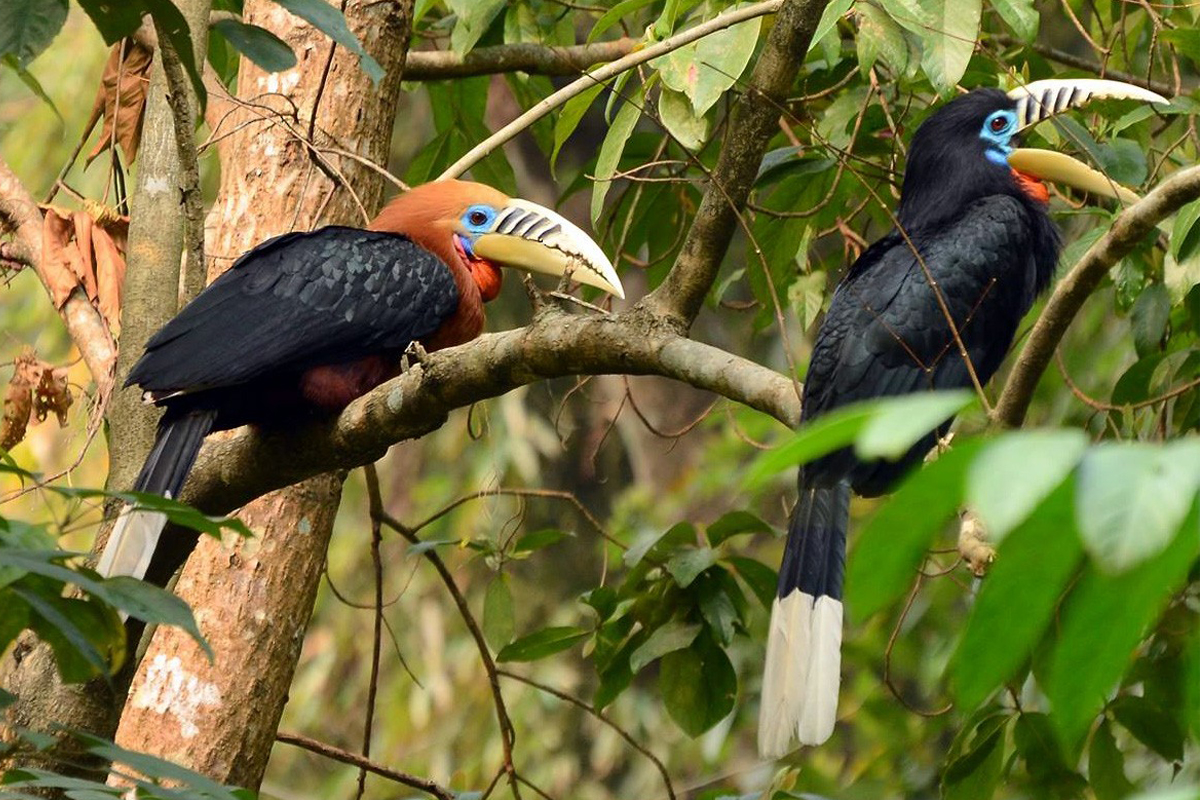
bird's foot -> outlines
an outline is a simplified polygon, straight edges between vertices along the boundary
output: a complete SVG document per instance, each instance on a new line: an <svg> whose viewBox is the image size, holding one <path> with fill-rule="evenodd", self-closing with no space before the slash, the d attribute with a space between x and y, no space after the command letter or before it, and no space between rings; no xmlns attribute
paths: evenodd
<svg viewBox="0 0 1200 800"><path fill-rule="evenodd" d="M970 510L963 512L961 521L957 547L959 554L973 574L977 577L983 577L995 559L996 552L993 546L987 541L985 528L982 523Z"/></svg>
<svg viewBox="0 0 1200 800"><path fill-rule="evenodd" d="M525 289L535 315L544 309L546 304L545 299L546 295L537 285L530 273L525 273L522 278L523 285Z"/></svg>
<svg viewBox="0 0 1200 800"><path fill-rule="evenodd" d="M429 354L419 341L413 341L407 347L401 357L401 374L405 374L416 365L425 365L429 358Z"/></svg>

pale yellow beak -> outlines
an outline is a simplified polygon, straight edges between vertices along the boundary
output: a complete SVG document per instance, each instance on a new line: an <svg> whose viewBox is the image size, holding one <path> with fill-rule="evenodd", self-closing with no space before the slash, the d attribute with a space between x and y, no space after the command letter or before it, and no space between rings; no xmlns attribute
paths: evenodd
<svg viewBox="0 0 1200 800"><path fill-rule="evenodd" d="M489 229L474 237L471 243L473 254L499 265L559 277L570 271L571 279L581 284L596 287L620 299L624 298L624 290L612 264L596 242L578 227L554 211L525 200L513 199L498 211Z"/></svg>
<svg viewBox="0 0 1200 800"><path fill-rule="evenodd" d="M1126 204L1131 204L1140 199L1139 195L1127 187L1113 181L1107 176L1065 153L1033 148L1016 148L1007 157L1009 165L1019 171L1040 179L1071 187L1094 194L1117 199Z"/></svg>

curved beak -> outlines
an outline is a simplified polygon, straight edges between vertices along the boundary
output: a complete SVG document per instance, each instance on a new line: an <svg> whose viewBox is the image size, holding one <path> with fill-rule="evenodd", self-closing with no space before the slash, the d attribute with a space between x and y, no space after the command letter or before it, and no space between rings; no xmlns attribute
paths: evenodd
<svg viewBox="0 0 1200 800"><path fill-rule="evenodd" d="M472 250L478 256L500 265L560 277L570 272L571 280L598 288L620 299L624 299L624 290L613 266L598 245L578 227L554 211L525 200L512 199L497 213L489 230L479 234L472 240Z"/></svg>
<svg viewBox="0 0 1200 800"><path fill-rule="evenodd" d="M1127 187L1115 182L1101 172L1062 152L1031 148L1016 148L1007 157L1009 165L1016 170L1041 180L1046 180L1094 194L1117 199L1126 204L1132 204L1141 198Z"/></svg>
<svg viewBox="0 0 1200 800"><path fill-rule="evenodd" d="M1023 129L1070 108L1078 108L1093 100L1102 99L1129 99L1150 103L1169 104L1168 100L1155 92L1124 82L1102 79L1047 79L1032 82L1008 92L1008 96L1017 102L1018 129Z"/></svg>

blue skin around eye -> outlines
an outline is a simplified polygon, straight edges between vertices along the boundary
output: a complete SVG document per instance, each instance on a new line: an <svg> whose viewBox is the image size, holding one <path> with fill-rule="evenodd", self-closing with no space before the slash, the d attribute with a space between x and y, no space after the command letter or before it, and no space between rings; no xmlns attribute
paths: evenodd
<svg viewBox="0 0 1200 800"><path fill-rule="evenodd" d="M1004 167L1008 166L1007 158L1012 151L1011 140L1016 132L1016 114L1010 111L997 111L990 115L985 121L980 132L980 138L990 145L985 151L986 157L992 162ZM991 129L992 121L997 118L1003 118L1007 124L1001 131L997 132Z"/></svg>
<svg viewBox="0 0 1200 800"><path fill-rule="evenodd" d="M474 256L472 244L475 237L490 230L495 220L496 214L495 210L489 206L481 204L477 204L469 207L461 218L462 223L469 235L464 237L460 237L464 249L469 256ZM481 223L476 224L471 221L471 217L480 212L484 214L485 218Z"/></svg>

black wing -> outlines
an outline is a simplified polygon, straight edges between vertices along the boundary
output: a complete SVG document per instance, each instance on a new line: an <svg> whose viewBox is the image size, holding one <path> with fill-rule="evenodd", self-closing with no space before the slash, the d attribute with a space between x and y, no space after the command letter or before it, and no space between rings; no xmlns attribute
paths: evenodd
<svg viewBox="0 0 1200 800"><path fill-rule="evenodd" d="M267 375L299 372L317 365L350 361L384 350L401 348L434 332L458 308L458 292L448 267L438 258L401 235L332 226L310 232L292 233L271 239L248 252L149 340L145 352L126 381L154 392L191 391L236 385Z"/></svg>
<svg viewBox="0 0 1200 800"><path fill-rule="evenodd" d="M926 390L971 387L970 376L930 283L907 242L895 231L865 251L838 288L816 340L804 388L802 412L806 420L854 401ZM1029 214L1015 198L996 196L973 203L954 225L930 235L917 237L915 243L941 292L981 382L986 382L999 366L1012 342L1018 323L1035 299L1037 282ZM806 468L806 475L836 480L852 465L844 452Z"/></svg>

